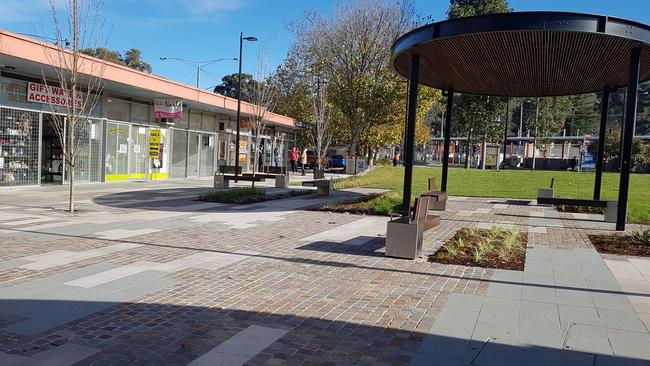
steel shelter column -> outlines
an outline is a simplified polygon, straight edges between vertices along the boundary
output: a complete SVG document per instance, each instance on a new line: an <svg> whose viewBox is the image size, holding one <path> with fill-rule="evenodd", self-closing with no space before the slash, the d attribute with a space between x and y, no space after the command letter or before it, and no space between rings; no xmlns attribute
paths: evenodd
<svg viewBox="0 0 650 366"><path fill-rule="evenodd" d="M454 91L450 88L447 92L446 118L445 122L444 145L442 161L442 172L441 187L441 191L446 192L447 190L447 182L449 159L450 144L451 128L452 114L453 102L453 95ZM470 149L471 152L471 146Z"/></svg>
<svg viewBox="0 0 650 366"><path fill-rule="evenodd" d="M405 157L404 161L405 169L404 176L403 199L402 211L404 215L410 215L410 209L412 185L413 162L414 158L415 132L417 100L418 95L419 69L420 59L419 55L413 55L411 62L411 69L409 85L408 106L406 133L406 142L404 148L404 153Z"/></svg>
<svg viewBox="0 0 650 366"><path fill-rule="evenodd" d="M600 122L598 146L596 165L596 169L594 189L593 200L600 200L601 192L602 177L604 156L605 136L606 133L607 117L609 102L609 95L610 91L609 88L604 88L601 101L601 118Z"/></svg>
<svg viewBox="0 0 650 366"><path fill-rule="evenodd" d="M626 106L626 112L624 120L624 127L623 131L621 165L618 204L616 230L623 231L625 227L627 215L627 208L630 176L632 148L635 125L636 116L637 94L639 78L640 60L640 49L635 49L631 51Z"/></svg>

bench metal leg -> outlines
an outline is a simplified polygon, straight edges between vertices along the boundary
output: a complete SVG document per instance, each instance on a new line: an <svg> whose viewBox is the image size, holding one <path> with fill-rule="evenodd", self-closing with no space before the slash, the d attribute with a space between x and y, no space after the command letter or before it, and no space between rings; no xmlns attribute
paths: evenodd
<svg viewBox="0 0 650 366"><path fill-rule="evenodd" d="M214 188L217 189L228 189L229 187L229 180L225 179L226 178L222 175L215 175L214 178Z"/></svg>
<svg viewBox="0 0 650 366"><path fill-rule="evenodd" d="M325 196L329 196L331 192L331 187L329 186L317 186L317 193L320 195Z"/></svg>
<svg viewBox="0 0 650 366"><path fill-rule="evenodd" d="M289 186L289 175L277 175L275 178L275 188L288 188Z"/></svg>
<svg viewBox="0 0 650 366"><path fill-rule="evenodd" d="M618 202L616 201L607 201L607 206L604 218L604 221L607 222L615 223L617 222L618 210Z"/></svg>

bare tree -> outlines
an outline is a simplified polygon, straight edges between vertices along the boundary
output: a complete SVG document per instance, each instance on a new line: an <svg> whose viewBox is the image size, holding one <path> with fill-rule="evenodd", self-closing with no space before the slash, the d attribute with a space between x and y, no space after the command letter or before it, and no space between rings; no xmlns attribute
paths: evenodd
<svg viewBox="0 0 650 366"><path fill-rule="evenodd" d="M268 64L263 56L259 56L259 64L258 64L255 87L252 98L252 114L251 118L252 126L252 131L255 139L253 153L253 177L255 177L259 162L259 150L260 138L266 129L268 115L274 112L277 101L277 88L276 79L268 75ZM252 188L256 185L253 179Z"/></svg>
<svg viewBox="0 0 650 366"><path fill-rule="evenodd" d="M53 125L63 151L69 186L69 212L74 213L75 171L79 154L86 151L88 142L89 119L99 102L103 88L102 80L105 64L99 60L83 55L82 50L89 47L97 47L100 35L102 0L64 0L65 13L62 17L58 12L56 0L49 0L52 14L56 42L54 48L45 48L45 54L52 67L56 80L50 82L46 70L41 70L48 94L59 95L58 103L49 103L52 111ZM64 48L68 42L71 48ZM64 31L68 34L66 38Z"/></svg>
<svg viewBox="0 0 650 366"><path fill-rule="evenodd" d="M318 178L321 178L320 173L322 170L322 163L330 144L332 136L331 121L329 117L327 101L327 83L318 78L317 77L316 97L313 102L314 108L314 117L315 117L313 133L313 138L316 152L316 167L314 170L314 178L317 178L317 172L319 172Z"/></svg>

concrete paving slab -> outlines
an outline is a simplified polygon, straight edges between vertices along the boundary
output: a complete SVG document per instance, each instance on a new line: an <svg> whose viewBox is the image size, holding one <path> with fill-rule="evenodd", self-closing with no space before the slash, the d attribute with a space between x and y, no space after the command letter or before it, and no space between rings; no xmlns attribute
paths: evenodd
<svg viewBox="0 0 650 366"><path fill-rule="evenodd" d="M638 333L624 330L608 329L607 331L610 342L615 355L620 357L624 357L632 359L641 359L650 362L650 334Z"/></svg>
<svg viewBox="0 0 650 366"><path fill-rule="evenodd" d="M60 274L51 276L41 279L30 281L22 284L0 288L0 298L5 299L9 299L37 292L47 292L48 289L66 282L72 280L101 272L117 267L117 265L106 263L101 263L89 266L78 269L67 271Z"/></svg>
<svg viewBox="0 0 650 366"><path fill-rule="evenodd" d="M227 361L226 365L242 365L263 350L284 336L288 330L251 325L236 335L188 364L188 366L217 365L221 364L221 360Z"/></svg>
<svg viewBox="0 0 650 366"><path fill-rule="evenodd" d="M410 360L409 366L459 366L463 365L463 361L460 359L435 355L431 354L423 353L416 353Z"/></svg>
<svg viewBox="0 0 650 366"><path fill-rule="evenodd" d="M565 349L581 352L604 355L614 356L614 354L608 339L604 338L591 337L579 335L569 335L566 340L564 345Z"/></svg>
<svg viewBox="0 0 650 366"><path fill-rule="evenodd" d="M608 328L626 330L643 333L647 332L644 324L637 316L635 312L619 311L614 310L598 309L599 316L604 326Z"/></svg>
<svg viewBox="0 0 650 366"><path fill-rule="evenodd" d="M483 296L470 295L466 294L453 293L450 294L446 305L451 309L464 310L469 311L476 312L480 311L485 299Z"/></svg>
<svg viewBox="0 0 650 366"><path fill-rule="evenodd" d="M37 354L29 358L28 363L33 366L70 366L91 356L101 351L97 348L83 346L71 343L66 343L62 345Z"/></svg>
<svg viewBox="0 0 650 366"><path fill-rule="evenodd" d="M596 326L601 326L602 323L598 313L595 309L583 307L567 305L560 305L558 307L562 334L565 334L572 323L582 324Z"/></svg>
<svg viewBox="0 0 650 366"><path fill-rule="evenodd" d="M626 296L622 296L621 297L622 293L593 292L592 292L591 295L595 305L597 309L616 310L618 311L635 312L634 308L629 300Z"/></svg>
<svg viewBox="0 0 650 366"><path fill-rule="evenodd" d="M455 309L451 308L444 308L437 317L433 325L432 329L439 328L451 329L455 328L466 329L473 329L480 312Z"/></svg>

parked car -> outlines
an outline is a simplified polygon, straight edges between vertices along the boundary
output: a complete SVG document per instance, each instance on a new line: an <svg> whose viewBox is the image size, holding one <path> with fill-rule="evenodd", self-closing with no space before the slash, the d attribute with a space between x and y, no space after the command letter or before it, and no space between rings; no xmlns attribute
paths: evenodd
<svg viewBox="0 0 650 366"><path fill-rule="evenodd" d="M314 169L316 164L316 155L314 151L308 150L307 153L307 167L311 169ZM322 159L321 165L324 167L327 167L329 162L329 158L325 155Z"/></svg>
<svg viewBox="0 0 650 366"><path fill-rule="evenodd" d="M334 156L333 154L329 161L329 167L332 168L345 168L346 166L346 161L343 155L341 155L335 154Z"/></svg>

